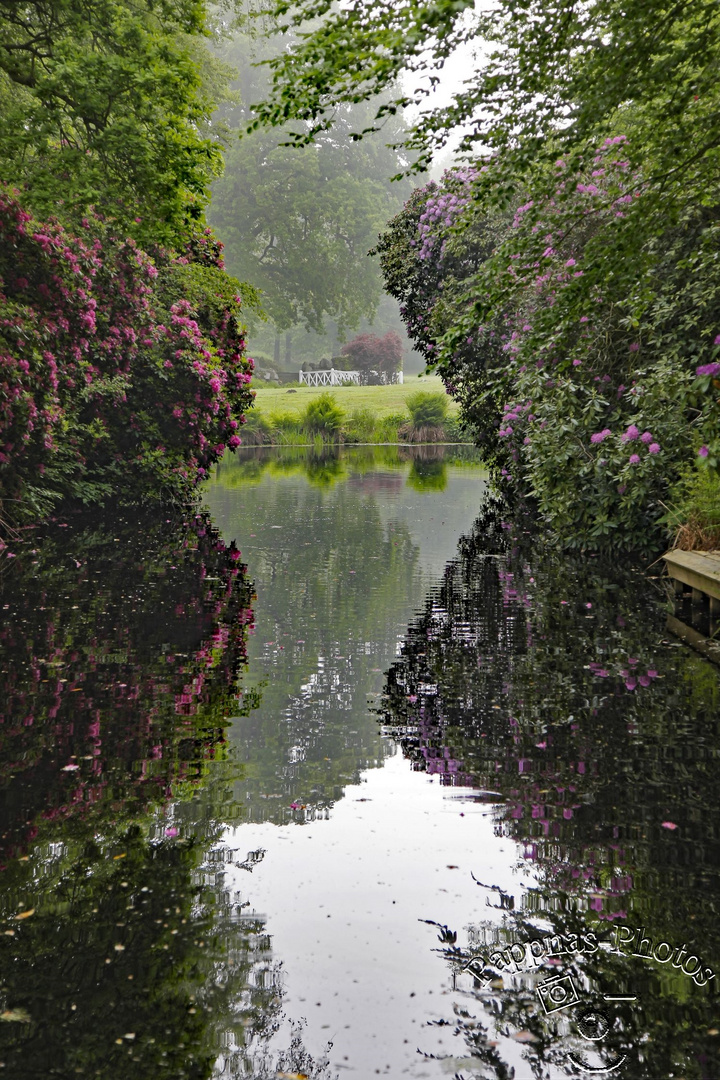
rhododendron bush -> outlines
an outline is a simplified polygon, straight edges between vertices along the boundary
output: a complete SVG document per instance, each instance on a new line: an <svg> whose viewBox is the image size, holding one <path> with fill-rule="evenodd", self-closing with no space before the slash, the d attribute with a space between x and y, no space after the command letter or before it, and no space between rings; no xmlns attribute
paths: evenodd
<svg viewBox="0 0 720 1080"><path fill-rule="evenodd" d="M456 398L500 484L512 497L531 497L563 543L580 546L641 545L656 542L670 486L693 459L715 468L720 462L716 401L720 367L720 279L716 267L720 237L712 215L701 208L691 211L668 202L663 231L645 205L650 186L627 159L627 139L610 137L579 165L557 160L535 199L517 200L502 212L478 201L478 183L502 182L501 158L448 172L442 182L417 191L378 244L388 290L400 300L408 332L430 366L436 366Z"/></svg>
<svg viewBox="0 0 720 1080"><path fill-rule="evenodd" d="M44 513L65 496L93 502L115 497L133 501L187 497L227 447L237 447L244 411L252 402L249 384L253 362L244 355L243 302L254 304L256 294L224 273L220 247L208 231L193 236L180 256L158 248L151 256L96 216L88 216L74 232L56 222L35 222L11 191L0 190L0 497L6 522Z"/></svg>

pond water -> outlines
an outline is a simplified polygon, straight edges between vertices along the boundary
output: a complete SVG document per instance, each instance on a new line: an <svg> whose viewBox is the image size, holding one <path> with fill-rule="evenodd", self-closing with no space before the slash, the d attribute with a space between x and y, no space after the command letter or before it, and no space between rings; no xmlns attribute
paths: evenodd
<svg viewBox="0 0 720 1080"><path fill-rule="evenodd" d="M467 448L356 448L320 458L307 450L245 450L221 465L205 490L203 513L70 516L27 533L0 576L3 693L0 714L0 1069L11 1077L372 1077L553 1078L597 1075L708 1080L720 1077L716 924L719 868L718 669L667 631L670 604L657 568L557 556L525 522L507 519L488 495L484 473Z"/></svg>

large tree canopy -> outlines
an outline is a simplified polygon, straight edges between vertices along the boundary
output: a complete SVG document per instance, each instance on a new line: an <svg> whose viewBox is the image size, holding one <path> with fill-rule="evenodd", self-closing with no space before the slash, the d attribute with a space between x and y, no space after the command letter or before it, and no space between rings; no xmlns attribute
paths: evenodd
<svg viewBox="0 0 720 1080"><path fill-rule="evenodd" d="M117 219L139 239L173 241L189 220L201 218L209 182L222 168L221 150L208 125L214 104L212 91L222 79L222 71L206 50L206 7L202 0L93 0L92 4L81 0L0 0L0 180L23 187L27 202L39 214L81 215L89 205Z"/></svg>
<svg viewBox="0 0 720 1080"><path fill-rule="evenodd" d="M478 45L476 68L448 106L427 110L416 125L409 142L421 151L415 168L424 166L428 150L443 144L454 127L468 126L462 147L510 150L517 161L534 162L552 134L556 148L579 147L618 122L618 114L634 104L633 123L642 137L635 141L639 149L646 141L655 148L657 174L669 180L711 156L716 162L720 146L718 67L720 63L720 12L713 0L592 0L503 0L484 5L468 0L353 0L337 8L326 0L268 0L266 9L295 29L317 19L287 52L273 59L273 90L257 110L257 122L284 123L293 118L308 122L310 135L332 123L338 102L356 102L394 86L402 72L416 72L417 89L378 106L378 120L406 104L420 104L457 48L471 42Z"/></svg>
<svg viewBox="0 0 720 1080"><path fill-rule="evenodd" d="M398 118L392 124L392 132L357 143L350 138L354 129L373 120L370 106L340 107L332 130L323 133L310 145L292 149L281 144L306 125L296 125L278 132L259 130L232 143L227 150L225 174L214 186L210 218L225 243L229 270L244 280L249 280L263 291L263 306L279 331L303 324L307 330L322 332L325 318L336 320L342 338L346 330L356 328L363 317L373 319L383 289L377 261L367 257L386 221L398 211L410 190L408 182L391 184L390 179L406 162L387 142L401 140L406 133ZM223 120L230 128L243 129L252 116L248 105L267 90L266 69L256 64L283 51L289 42L275 34L254 42L237 33L221 48L222 59L237 68L240 101L223 109Z"/></svg>

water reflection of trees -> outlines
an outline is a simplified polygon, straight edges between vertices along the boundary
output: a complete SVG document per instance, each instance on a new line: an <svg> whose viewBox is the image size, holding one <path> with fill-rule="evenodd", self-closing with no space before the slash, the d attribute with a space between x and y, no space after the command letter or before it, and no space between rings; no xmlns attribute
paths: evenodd
<svg viewBox="0 0 720 1080"><path fill-rule="evenodd" d="M720 852L717 830L718 681L716 668L664 637L664 598L640 569L605 566L594 560L568 560L534 549L532 536L511 531L491 507L460 545L459 557L448 566L442 586L428 598L424 614L409 628L399 661L388 672L383 705L385 723L416 768L436 774L446 784L469 784L487 801L498 803L497 829L517 842L523 860L533 866L537 884L527 893L523 912L506 914L508 940L524 940L541 925L563 932L571 924L596 922L607 937L616 923L644 926L651 939L687 946L717 972L720 961L714 931L717 918ZM682 972L656 964L615 958L603 947L578 975L592 1008L602 987L632 983L642 999L638 1011L618 1021L612 1037L633 1064L629 1075L705 1077L718 1037L711 1035L713 986L699 990ZM536 1076L565 1050L539 1021L534 982L508 990L468 990L516 1030L528 1032L526 1053ZM457 1030L473 1043L479 1029L460 1017Z"/></svg>
<svg viewBox="0 0 720 1080"><path fill-rule="evenodd" d="M447 467L454 465L477 465L479 461L475 447L463 444L381 445L354 446L327 445L320 449L303 446L269 447L243 447L217 465L216 475L226 487L247 487L259 483L264 475L280 476L302 475L312 484L327 488L338 481L354 480L364 471L373 472L382 467L398 470L410 465L407 482L417 490L444 490L447 483Z"/></svg>
<svg viewBox="0 0 720 1080"><path fill-rule="evenodd" d="M227 890L220 834L231 815L224 766L228 715L238 712L238 677L245 658L252 592L236 547L224 543L205 515L164 513L123 520L115 517L54 523L17 548L18 557L0 585L3 696L0 735L0 810L3 868L0 878L0 1016L0 1060L8 1076L27 1077L209 1077L220 1061L230 1076L255 1076L253 1056L273 1027L280 1005L279 985L262 919L245 917L242 901Z"/></svg>
<svg viewBox="0 0 720 1080"><path fill-rule="evenodd" d="M131 814L160 799L167 799L179 781L191 783L202 776L207 761L223 751L225 718L235 705L238 670L245 657L247 627L252 618L251 591L237 549L226 546L204 515L168 519L166 513L160 518L74 522L66 527L53 527L20 549L16 564L0 585L0 637L3 662L0 713L0 778L4 791L2 814L2 850L12 853L39 832L50 836L52 821L60 822L64 836L72 818L93 816L111 802Z"/></svg>

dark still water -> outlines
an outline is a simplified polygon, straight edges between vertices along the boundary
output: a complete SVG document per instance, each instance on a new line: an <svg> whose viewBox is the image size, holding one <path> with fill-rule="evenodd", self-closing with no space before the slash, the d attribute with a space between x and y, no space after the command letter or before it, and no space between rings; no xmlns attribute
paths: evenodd
<svg viewBox="0 0 720 1080"><path fill-rule="evenodd" d="M483 471L465 448L359 449L320 459L307 451L246 450L221 466L206 490L203 514L68 517L23 535L0 572L0 1076L26 1078L390 1077L522 1080L600 1075L636 1080L720 1080L718 903L720 867L718 669L667 632L668 602L658 570L560 557L488 501Z"/></svg>

